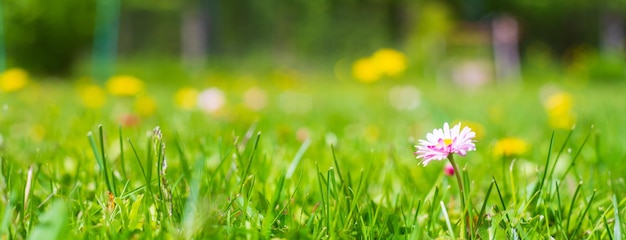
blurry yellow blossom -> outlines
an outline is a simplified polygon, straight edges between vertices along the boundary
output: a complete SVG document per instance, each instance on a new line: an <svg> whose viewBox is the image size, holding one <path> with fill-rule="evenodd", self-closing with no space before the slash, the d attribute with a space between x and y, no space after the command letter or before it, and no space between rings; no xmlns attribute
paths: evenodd
<svg viewBox="0 0 626 240"><path fill-rule="evenodd" d="M467 121L461 121L462 125L461 128L465 127L469 127L474 133L475 131L476 137L474 137L478 140L482 139L485 135L485 129L481 124L477 122Z"/></svg>
<svg viewBox="0 0 626 240"><path fill-rule="evenodd" d="M546 109L550 112L556 114L566 113L570 111L573 107L573 98L570 94L562 92L560 92L552 95L547 98L544 103Z"/></svg>
<svg viewBox="0 0 626 240"><path fill-rule="evenodd" d="M42 141L44 138L46 131L45 133L45 129L42 125L36 124L32 126L31 125L30 134L33 140L38 141Z"/></svg>
<svg viewBox="0 0 626 240"><path fill-rule="evenodd" d="M518 156L526 153L529 149L529 145L523 140L519 138L513 137L508 137L498 140L494 145L492 151L494 157L496 158L514 156Z"/></svg>
<svg viewBox="0 0 626 240"><path fill-rule="evenodd" d="M574 102L573 98L570 94L563 92L558 92L551 95L544 101L544 107L548 115L549 123L552 128L563 129L568 129L572 128L576 121L575 115L573 111Z"/></svg>
<svg viewBox="0 0 626 240"><path fill-rule="evenodd" d="M404 54L396 50L387 48L383 48L375 52L372 56L356 60L353 65L352 72L354 77L358 80L364 82L373 82L378 80L384 76L396 77L403 73L406 69L406 58Z"/></svg>
<svg viewBox="0 0 626 240"><path fill-rule="evenodd" d="M573 128L576 122L576 118L574 114L570 112L562 114L556 115L549 114L549 123L552 128L559 129L569 129Z"/></svg>
<svg viewBox="0 0 626 240"><path fill-rule="evenodd" d="M13 92L18 90L22 88L28 84L29 80L28 73L22 69L16 68L12 68L7 70L0 74L0 89L4 92Z"/></svg>
<svg viewBox="0 0 626 240"><path fill-rule="evenodd" d="M122 96L132 96L136 95L140 93L144 90L144 83L139 79L135 77L128 75L117 75L119 76L114 76L109 79L106 83L106 87L109 92L113 95Z"/></svg>
<svg viewBox="0 0 626 240"><path fill-rule="evenodd" d="M175 102L178 107L182 109L187 110L193 109L196 105L197 104L198 92L196 89L189 87L185 87L180 89L175 93L174 98Z"/></svg>
<svg viewBox="0 0 626 240"><path fill-rule="evenodd" d="M96 85L87 85L78 88L78 93L84 106L88 108L100 108L105 104L106 100L106 94L104 90L100 86Z"/></svg>
<svg viewBox="0 0 626 240"><path fill-rule="evenodd" d="M353 66L353 74L356 79L360 81L369 83L370 82L375 82L380 78L381 74L380 70L377 68L376 63L372 58L363 58L356 61Z"/></svg>
<svg viewBox="0 0 626 240"><path fill-rule="evenodd" d="M396 50L387 48L383 48L375 52L372 58L376 66L382 74L390 76L395 77L401 74L405 71L407 63L406 62L406 58L403 53Z"/></svg>
<svg viewBox="0 0 626 240"><path fill-rule="evenodd" d="M156 110L157 106L156 101L151 97L146 95L138 97L135 101L135 109L136 113L142 116L149 116L153 114Z"/></svg>

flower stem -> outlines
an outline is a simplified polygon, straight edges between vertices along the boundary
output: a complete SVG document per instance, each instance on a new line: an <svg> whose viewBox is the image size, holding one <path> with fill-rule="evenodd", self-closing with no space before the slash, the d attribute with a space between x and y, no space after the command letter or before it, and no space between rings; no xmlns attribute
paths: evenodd
<svg viewBox="0 0 626 240"><path fill-rule="evenodd" d="M454 170L454 173L456 177L459 189L459 195L460 193L463 220L466 230L466 234L468 239L472 239L470 234L471 232L470 225L467 213L466 205L465 192L464 186L459 169L454 159L453 154L449 154L448 156L448 160L449 160Z"/></svg>

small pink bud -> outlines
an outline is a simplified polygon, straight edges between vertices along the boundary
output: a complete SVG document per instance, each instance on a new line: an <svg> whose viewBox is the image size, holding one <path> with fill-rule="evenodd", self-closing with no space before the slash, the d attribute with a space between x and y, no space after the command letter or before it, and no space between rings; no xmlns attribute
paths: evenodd
<svg viewBox="0 0 626 240"><path fill-rule="evenodd" d="M128 113L121 116L118 120L120 124L124 127L132 127L137 126L140 122L140 118L137 116L133 114Z"/></svg>
<svg viewBox="0 0 626 240"><path fill-rule="evenodd" d="M454 169L452 165L450 164L446 164L444 168L444 173L449 176L453 176L454 174Z"/></svg>

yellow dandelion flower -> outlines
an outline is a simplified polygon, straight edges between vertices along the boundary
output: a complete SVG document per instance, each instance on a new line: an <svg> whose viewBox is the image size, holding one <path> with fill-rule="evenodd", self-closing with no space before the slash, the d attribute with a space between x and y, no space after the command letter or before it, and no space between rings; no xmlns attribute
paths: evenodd
<svg viewBox="0 0 626 240"><path fill-rule="evenodd" d="M496 158L499 158L503 156L508 157L513 156L517 156L525 154L529 149L529 145L523 140L519 138L513 137L509 137L498 140L495 144L492 149L493 156Z"/></svg>
<svg viewBox="0 0 626 240"><path fill-rule="evenodd" d="M573 97L569 94L564 92L558 92L548 97L544 102L544 106L548 116L549 123L552 128L561 129L568 129L572 128L576 121L575 115L573 111L574 101Z"/></svg>
<svg viewBox="0 0 626 240"><path fill-rule="evenodd" d="M576 118L574 114L571 112L566 112L564 113L557 113L559 114L550 113L548 114L549 126L555 129L570 129L574 126L576 122Z"/></svg>
<svg viewBox="0 0 626 240"><path fill-rule="evenodd" d="M573 102L573 97L569 94L564 92L560 92L555 94L554 94L549 97L545 100L544 105L547 111L551 114L560 114L570 112L573 107L574 101Z"/></svg>
<svg viewBox="0 0 626 240"><path fill-rule="evenodd" d="M404 54L396 50L387 48L384 48L377 51L373 54L372 58L375 64L381 73L392 77L396 77L403 73L406 69L407 62Z"/></svg>
<svg viewBox="0 0 626 240"><path fill-rule="evenodd" d="M135 101L135 105L134 103L136 113L142 116L149 116L155 113L157 106L155 99L149 96L146 95L138 97Z"/></svg>
<svg viewBox="0 0 626 240"><path fill-rule="evenodd" d="M180 89L176 92L174 96L174 100L177 106L182 109L187 110L193 109L196 105L197 104L198 92L196 89L189 87L185 87Z"/></svg>
<svg viewBox="0 0 626 240"><path fill-rule="evenodd" d="M23 88L28 84L29 80L28 73L22 69L16 68L12 68L7 70L0 74L0 90L4 92L13 92Z"/></svg>
<svg viewBox="0 0 626 240"><path fill-rule="evenodd" d="M82 102L85 107L95 109L100 108L105 105L106 99L106 94L104 90L100 86L91 84L85 86L79 87L78 92L80 98Z"/></svg>
<svg viewBox="0 0 626 240"><path fill-rule="evenodd" d="M352 71L354 77L358 80L362 82L368 83L377 81L381 77L381 73L374 60L371 58L363 58L356 61L353 65Z"/></svg>
<svg viewBox="0 0 626 240"><path fill-rule="evenodd" d="M485 135L485 129L481 124L477 122L467 121L460 121L462 124L461 128L465 127L469 127L476 135L475 139L480 140L481 138L482 140Z"/></svg>
<svg viewBox="0 0 626 240"><path fill-rule="evenodd" d="M114 76L109 79L106 83L106 87L109 92L113 95L122 96L134 96L140 93L144 90L144 83L139 79L133 76L127 75L120 75L118 76Z"/></svg>

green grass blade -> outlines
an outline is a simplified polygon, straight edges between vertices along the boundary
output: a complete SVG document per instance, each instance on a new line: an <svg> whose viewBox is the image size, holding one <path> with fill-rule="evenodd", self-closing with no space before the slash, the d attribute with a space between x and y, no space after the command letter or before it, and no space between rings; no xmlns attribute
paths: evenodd
<svg viewBox="0 0 626 240"><path fill-rule="evenodd" d="M240 179L242 179L239 190L240 193L242 193L245 182L245 178L246 179L248 175L257 149L261 134L261 132L257 132L257 137L253 147L252 152L251 152L246 166L245 169L240 177Z"/></svg>
<svg viewBox="0 0 626 240"><path fill-rule="evenodd" d="M271 208L277 208L277 207L279 203L280 199L284 186L285 178L286 178L285 176L281 176L281 178L280 178L276 189L274 198L272 202Z"/></svg>
<svg viewBox="0 0 626 240"><path fill-rule="evenodd" d="M465 225L465 232L468 234L465 234L470 240L473 239L474 225L473 217L474 209L470 196L470 181L469 174L465 166L462 171L463 182L464 186L464 190L463 194L465 201L465 209L462 210L463 216L465 219L466 224Z"/></svg>
<svg viewBox="0 0 626 240"><path fill-rule="evenodd" d="M331 178L335 179L334 178L334 172L332 167L328 170L327 175L327 179L326 177L327 183L326 185L327 189L327 202L325 210L326 210L326 222L328 233L331 238L333 237L333 232L331 226L330 202L331 197L332 193L332 187L334 183L334 181L332 185L331 182Z"/></svg>
<svg viewBox="0 0 626 240"><path fill-rule="evenodd" d="M316 167L318 180L319 192L321 200L321 204L323 209L322 218L326 218L327 220L327 216L325 216L327 213L326 209L327 207L327 202L326 200L328 197L325 198L323 183L325 182L324 178L322 174L319 170L319 166L316 162ZM328 231L329 227L329 225L326 221L324 224L326 227L326 231Z"/></svg>
<svg viewBox="0 0 626 240"><path fill-rule="evenodd" d="M581 154L583 148L591 136L592 130L590 130L587 134L583 142L579 148L578 149L576 153L573 157L570 164L566 170L561 177L560 181L562 182L567 174L574 166L576 162L576 161L580 155L580 152Z"/></svg>
<svg viewBox="0 0 626 240"><path fill-rule="evenodd" d="M445 220L448 231L451 237L451 239L456 239L452 225L447 212L445 205L443 201L440 201L440 204L443 216ZM461 235L463 235L462 232Z"/></svg>
<svg viewBox="0 0 626 240"><path fill-rule="evenodd" d="M573 233L572 232L572 236L574 236L577 234L581 227L585 217L591 206L591 205L593 202L596 195L596 191L595 188L590 199L582 214L580 216L578 220L577 225Z"/></svg>
<svg viewBox="0 0 626 240"><path fill-rule="evenodd" d="M148 176L137 151L134 145L130 139L127 139L132 150L135 156L135 158L140 168L141 172L145 179L146 184L150 184L150 180Z"/></svg>
<svg viewBox="0 0 626 240"><path fill-rule="evenodd" d="M613 234L610 229L609 225L610 225L607 220L606 218L607 217L603 215L602 218L606 232L609 238L609 240L613 240L614 239Z"/></svg>
<svg viewBox="0 0 626 240"><path fill-rule="evenodd" d="M105 159L104 158L104 154L99 153L99 151L97 147L96 148L96 143L94 138L92 132L89 132L87 135L94 155L99 165L99 166L104 178L104 181L108 191L113 193L113 189L109 181L108 173ZM103 151L104 146L101 142L101 149L100 151ZM101 130L101 125L99 127Z"/></svg>
<svg viewBox="0 0 626 240"><path fill-rule="evenodd" d="M435 189L430 204L429 216L435 216L436 202L439 201L439 187L435 186ZM429 234L430 235L434 235L435 233L434 229L433 231L435 219L434 217L430 217L428 223L426 227Z"/></svg>
<svg viewBox="0 0 626 240"><path fill-rule="evenodd" d="M544 165L544 171L542 175L541 181L540 181L538 186L535 188L534 193L535 194L536 194L541 191L542 191L547 175L548 167L549 169L550 164L549 164L554 141L555 134L554 130L551 135L551 137L548 152L546 159L546 163ZM538 197L537 200L539 199Z"/></svg>
<svg viewBox="0 0 626 240"><path fill-rule="evenodd" d="M180 160L182 171L187 181L191 181L191 174L188 163L186 155L181 142L182 142L179 135L177 134L176 133L174 142L180 158Z"/></svg>
<svg viewBox="0 0 626 240"><path fill-rule="evenodd" d="M184 211L182 219L183 234L187 239L191 239L193 235L195 226L195 221L196 213L200 196L201 184L204 174L203 167L204 169L204 162L199 156L195 162L194 167L195 171L190 184L190 195L187 199L184 207Z"/></svg>
<svg viewBox="0 0 626 240"><path fill-rule="evenodd" d="M492 181L496 188L500 201L502 207L504 212L507 220L509 224L511 221L508 215L509 214L505 212L507 211L506 205L503 198L500 190L496 180L494 176L492 176Z"/></svg>
<svg viewBox="0 0 626 240"><path fill-rule="evenodd" d="M415 215L414 213L412 224L415 226L419 225L418 224L418 220L419 212L421 208L422 202L421 200L418 200L417 205L415 208Z"/></svg>
<svg viewBox="0 0 626 240"><path fill-rule="evenodd" d="M111 169L111 175L109 178L109 170L107 166L107 161L105 152L103 126L99 124L98 128L99 132L100 144L100 152L103 165L103 171L105 178L105 179L110 185L110 189L108 190L114 194L114 196L118 196L117 191L116 183L115 179L113 175L113 169Z"/></svg>
<svg viewBox="0 0 626 240"><path fill-rule="evenodd" d="M571 201L569 211L568 210L567 222L565 230L568 231L569 231L569 227L571 222L571 218L573 214L574 207L577 197L578 193L579 193L583 183L581 182L580 181L575 191Z"/></svg>
<svg viewBox="0 0 626 240"><path fill-rule="evenodd" d="M153 169L154 168L153 165L154 153L155 149L153 149L153 146L152 139L147 139L146 146L146 151L147 149L146 156L146 173L148 181L149 183L152 179Z"/></svg>
<svg viewBox="0 0 626 240"><path fill-rule="evenodd" d="M557 153L554 163L553 162L552 167L548 176L548 179L552 179L558 160L562 154L570 140L575 128L572 128L569 132L562 144L561 147Z"/></svg>
<svg viewBox="0 0 626 240"><path fill-rule="evenodd" d="M39 239L59 239L62 237L66 227L67 228L68 210L63 200L58 199L53 202L48 210L41 215L39 224L36 226L34 228L28 239L38 240ZM68 236L64 236L65 238Z"/></svg>
<svg viewBox="0 0 626 240"><path fill-rule="evenodd" d="M614 210L614 224L613 235L615 238L616 239L622 239L621 226L621 221L619 213L619 208L616 195L614 193L612 196L612 202Z"/></svg>
<svg viewBox="0 0 626 240"><path fill-rule="evenodd" d="M93 133L92 132L88 132L87 135L90 145L97 163L100 169L102 169L104 168L101 156L98 151L95 140L93 137ZM108 182L107 183L108 185Z"/></svg>
<svg viewBox="0 0 626 240"><path fill-rule="evenodd" d="M290 165L285 175L287 179L291 179L292 176L300 162L304 154L309 147L311 143L311 142L310 138L307 138L302 144L298 150L296 154L292 160Z"/></svg>
<svg viewBox="0 0 626 240"><path fill-rule="evenodd" d="M484 216L485 216L487 204L492 190L494 185L494 181L492 181L485 195L483 205L482 203L481 209L478 216L477 227L476 226L477 230L483 223L485 219Z"/></svg>
<svg viewBox="0 0 626 240"><path fill-rule="evenodd" d="M339 165L336 155L334 146L332 144L331 147L331 151L333 159L333 161L334 165L337 170L337 174L339 178L340 182L342 185L343 186L347 186L344 181L342 174L341 176L341 171Z"/></svg>
<svg viewBox="0 0 626 240"><path fill-rule="evenodd" d="M5 236L11 235L10 234L11 219L13 218L13 205L11 201L9 201L5 206L2 221L0 224L0 235Z"/></svg>
<svg viewBox="0 0 626 240"><path fill-rule="evenodd" d="M122 126L120 125L118 126L119 138L120 153L120 157L121 165L122 175L124 179L129 179L127 178L126 165L125 160L123 135L122 130Z"/></svg>

